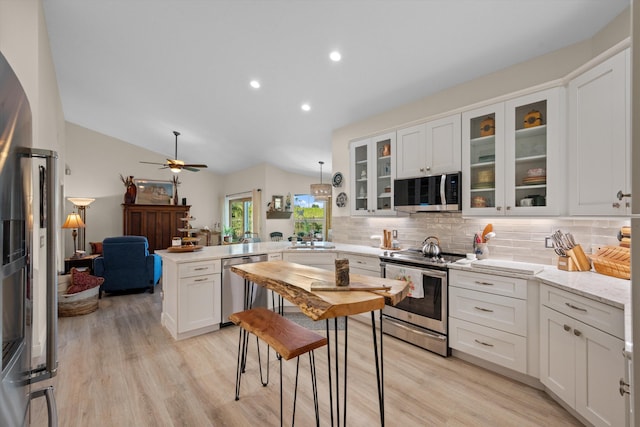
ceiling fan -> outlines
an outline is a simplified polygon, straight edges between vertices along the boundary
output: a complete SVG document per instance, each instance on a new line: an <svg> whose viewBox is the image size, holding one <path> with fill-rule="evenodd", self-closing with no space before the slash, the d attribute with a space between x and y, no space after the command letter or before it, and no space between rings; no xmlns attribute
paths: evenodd
<svg viewBox="0 0 640 427"><path fill-rule="evenodd" d="M176 131L172 131L175 136L175 159L167 159L166 163L149 162L141 161L139 162L141 163L161 165L163 169L169 168L173 173L179 173L183 169L194 172L198 172L200 168L207 168L207 165L203 164L186 164L183 160L178 160L177 155L177 140L180 133Z"/></svg>

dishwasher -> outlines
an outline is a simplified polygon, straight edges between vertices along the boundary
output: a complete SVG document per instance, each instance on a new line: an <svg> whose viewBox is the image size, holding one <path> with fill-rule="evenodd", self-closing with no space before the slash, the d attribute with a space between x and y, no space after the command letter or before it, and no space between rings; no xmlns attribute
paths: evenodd
<svg viewBox="0 0 640 427"><path fill-rule="evenodd" d="M228 319L231 314L244 310L245 293L244 280L241 276L231 271L231 267L235 265L267 261L269 257L265 254L260 255L242 256L222 259L222 293L221 297L222 305L222 326L227 326L232 324ZM252 307L267 307L267 290L263 287L252 284L254 288L253 292Z"/></svg>

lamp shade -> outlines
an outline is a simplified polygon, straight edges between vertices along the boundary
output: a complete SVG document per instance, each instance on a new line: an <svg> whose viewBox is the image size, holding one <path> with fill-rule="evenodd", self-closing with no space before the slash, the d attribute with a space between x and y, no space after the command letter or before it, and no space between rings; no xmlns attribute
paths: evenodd
<svg viewBox="0 0 640 427"><path fill-rule="evenodd" d="M62 226L62 228L68 229L85 228L85 225L80 216L78 213L73 212L68 215L65 222Z"/></svg>
<svg viewBox="0 0 640 427"><path fill-rule="evenodd" d="M74 197L70 197L66 199L68 200L76 206L86 206L90 205L94 200L95 202L95 198L86 198Z"/></svg>
<svg viewBox="0 0 640 427"><path fill-rule="evenodd" d="M324 163L323 161L319 161L320 167L320 184L310 184L310 192L313 197L318 200L327 200L332 194L332 188L331 184L322 184L322 166Z"/></svg>

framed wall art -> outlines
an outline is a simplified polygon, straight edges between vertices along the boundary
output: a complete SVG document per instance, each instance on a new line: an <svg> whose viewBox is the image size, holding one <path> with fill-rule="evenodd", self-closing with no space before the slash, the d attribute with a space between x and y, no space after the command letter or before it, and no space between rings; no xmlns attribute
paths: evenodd
<svg viewBox="0 0 640 427"><path fill-rule="evenodd" d="M141 204L164 205L172 204L174 192L174 183L171 181L140 179L133 179L135 186L136 184L137 193L136 195L135 204Z"/></svg>

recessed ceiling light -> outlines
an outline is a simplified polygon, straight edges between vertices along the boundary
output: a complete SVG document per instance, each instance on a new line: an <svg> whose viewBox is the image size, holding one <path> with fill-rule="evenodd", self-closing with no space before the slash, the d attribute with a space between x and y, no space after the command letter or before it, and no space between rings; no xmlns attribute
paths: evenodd
<svg viewBox="0 0 640 427"><path fill-rule="evenodd" d="M305 103L301 105L301 109L304 111L310 111L311 108L309 104Z"/></svg>
<svg viewBox="0 0 640 427"><path fill-rule="evenodd" d="M252 80L250 83L250 86L255 89L257 89L261 87L261 86L260 82L256 80Z"/></svg>
<svg viewBox="0 0 640 427"><path fill-rule="evenodd" d="M335 62L339 62L341 60L341 56L340 52L336 51L332 51L329 56L331 60Z"/></svg>

